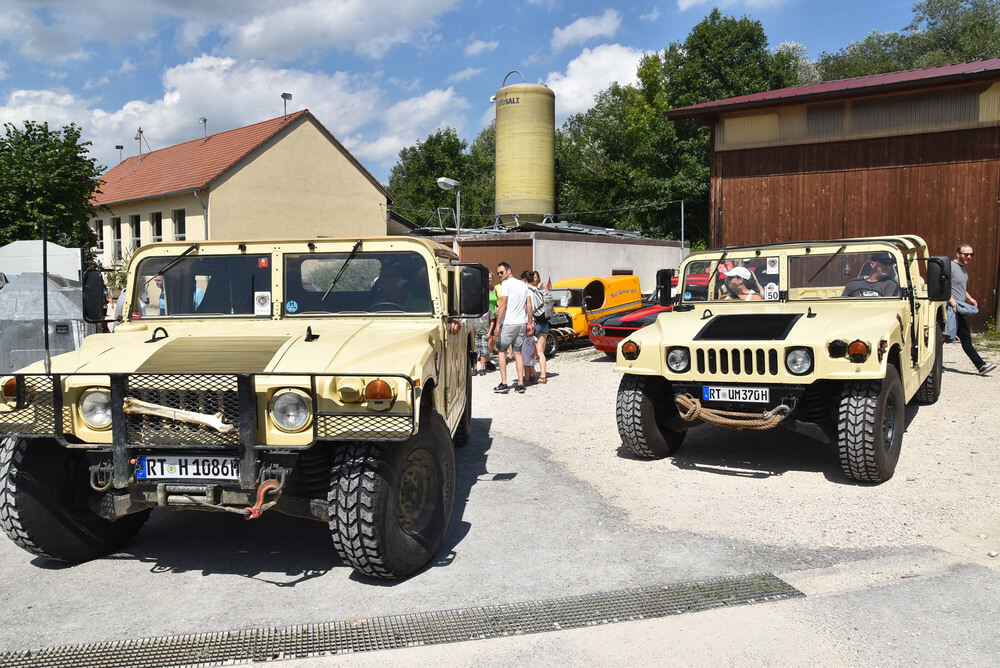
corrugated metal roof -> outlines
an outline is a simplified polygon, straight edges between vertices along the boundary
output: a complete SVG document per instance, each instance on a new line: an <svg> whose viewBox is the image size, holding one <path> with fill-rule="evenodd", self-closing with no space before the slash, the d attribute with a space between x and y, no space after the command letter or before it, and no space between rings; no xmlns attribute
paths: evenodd
<svg viewBox="0 0 1000 668"><path fill-rule="evenodd" d="M391 202L392 198L389 193L307 109L294 113L164 148L125 160L102 175L104 183L94 198L95 205L106 205L204 189L266 142L296 124L299 119L306 118L313 121L316 125L372 183L382 191Z"/></svg>
<svg viewBox="0 0 1000 668"><path fill-rule="evenodd" d="M1000 78L1000 57L986 60L866 76L778 89L677 108L666 112L668 118L674 119L709 116L724 112L833 98L852 97L949 84L953 84L980 79Z"/></svg>

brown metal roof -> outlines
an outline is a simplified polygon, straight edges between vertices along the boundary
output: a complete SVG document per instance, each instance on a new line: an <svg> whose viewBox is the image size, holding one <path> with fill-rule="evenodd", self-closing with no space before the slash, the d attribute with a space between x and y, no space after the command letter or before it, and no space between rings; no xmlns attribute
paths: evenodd
<svg viewBox="0 0 1000 668"><path fill-rule="evenodd" d="M298 112L160 149L137 157L128 158L102 175L104 183L94 197L95 205L107 205L204 189L268 141L296 125L298 121L311 120L344 155L392 202L392 196L330 132L306 109Z"/></svg>
<svg viewBox="0 0 1000 668"><path fill-rule="evenodd" d="M726 112L823 100L863 96L944 85L951 85L985 79L1000 78L1000 58L985 60L838 80L772 90L677 108L666 112L666 116L671 119L707 117Z"/></svg>

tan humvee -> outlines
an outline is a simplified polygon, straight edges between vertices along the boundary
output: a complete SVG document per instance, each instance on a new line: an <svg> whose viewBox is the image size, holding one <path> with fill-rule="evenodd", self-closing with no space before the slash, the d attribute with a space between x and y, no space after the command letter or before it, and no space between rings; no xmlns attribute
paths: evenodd
<svg viewBox="0 0 1000 668"><path fill-rule="evenodd" d="M856 480L881 483L892 476L900 453L906 402L935 403L940 393L945 302L950 295L950 261L945 257L930 257L924 240L915 236L890 237L773 244L701 252L690 255L679 268L679 287L674 309L620 343L616 371L624 374L617 397L617 423L625 446L639 457L662 458L676 451L690 427L706 422L736 429L767 429L782 426L837 445L843 473Z"/></svg>
<svg viewBox="0 0 1000 668"><path fill-rule="evenodd" d="M90 335L79 350L52 358L50 374L39 363L0 380L0 524L15 543L32 553L66 561L84 561L120 547L143 525L153 507L227 511L253 518L269 508L328 522L337 554L361 573L382 578L404 578L425 565L437 551L449 524L455 493L454 445L463 445L470 435L472 330L460 319L479 316L487 310L487 270L480 265L461 264L449 248L414 237L339 240L170 243L142 247L131 257L123 318L112 334ZM85 276L83 313L92 322L103 318L104 286L99 272Z"/></svg>

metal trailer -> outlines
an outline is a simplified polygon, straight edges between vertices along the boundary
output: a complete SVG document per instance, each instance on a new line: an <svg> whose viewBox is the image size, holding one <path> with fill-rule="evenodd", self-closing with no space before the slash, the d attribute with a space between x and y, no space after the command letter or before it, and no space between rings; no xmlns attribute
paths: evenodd
<svg viewBox="0 0 1000 668"><path fill-rule="evenodd" d="M42 273L23 273L15 277L8 277L8 282L0 288L0 373L8 373L44 358L43 277ZM77 350L85 337L94 329L83 320L81 288L80 283L50 274L48 278L49 340L51 355Z"/></svg>

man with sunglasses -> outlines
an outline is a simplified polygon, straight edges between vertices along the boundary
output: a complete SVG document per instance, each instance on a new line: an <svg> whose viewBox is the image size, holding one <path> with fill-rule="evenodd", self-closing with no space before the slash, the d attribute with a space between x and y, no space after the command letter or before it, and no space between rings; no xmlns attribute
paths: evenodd
<svg viewBox="0 0 1000 668"><path fill-rule="evenodd" d="M963 244L958 247L955 258L952 262L952 295L949 301L948 314L948 322L946 326L946 338L953 340L956 335L962 345L963 350L977 369L980 375L985 375L996 369L996 364L984 361L973 346L967 319L967 315L978 313L978 302L968 293L968 263L974 256L974 249L969 244Z"/></svg>

